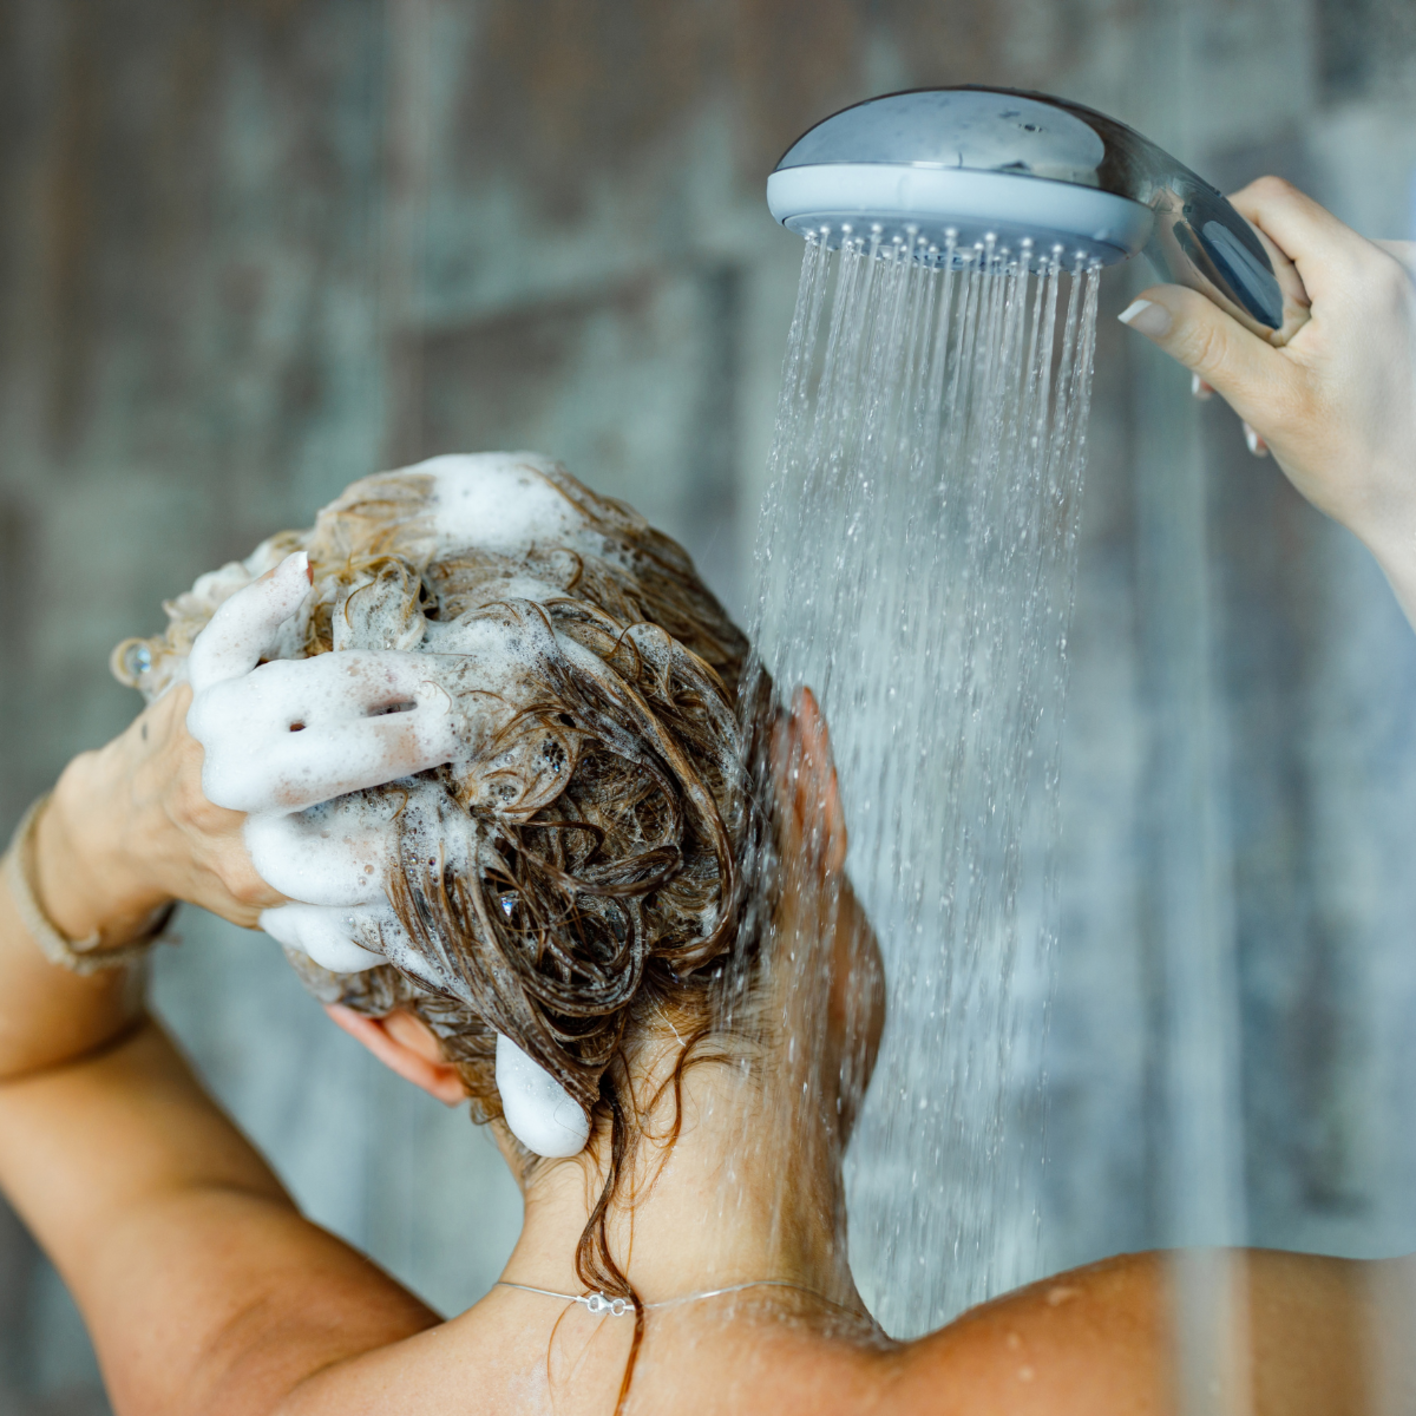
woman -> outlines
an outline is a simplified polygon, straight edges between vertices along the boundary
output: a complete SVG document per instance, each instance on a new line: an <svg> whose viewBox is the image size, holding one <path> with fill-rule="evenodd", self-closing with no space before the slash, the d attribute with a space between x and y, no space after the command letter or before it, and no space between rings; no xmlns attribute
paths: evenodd
<svg viewBox="0 0 1416 1416"><path fill-rule="evenodd" d="M73 762L8 858L0 927L0 1184L58 1265L87 1318L119 1413L864 1411L1104 1413L1170 1409L1167 1270L1154 1255L1117 1258L1011 1294L912 1344L888 1342L865 1315L845 1262L839 1161L880 1026L875 948L842 872L845 841L825 726L808 694L776 718L741 670L745 646L675 549L636 519L534 463L523 491L555 525L549 540L517 527L517 499L467 492L477 514L459 524L453 485L380 478L353 487L306 539L313 592L295 541L267 546L268 574L234 594L189 647L225 585L199 584L163 642L126 655L124 671L158 696L120 739ZM302 1218L267 1167L212 1103L143 1006L141 957L171 901L182 898L250 927L263 917L339 1022L406 1079L487 1119L525 1194L526 1221L502 1285L446 1323L364 1258ZM1122 315L1231 402L1302 492L1368 543L1409 612L1416 610L1416 294L1396 252L1364 241L1287 185L1265 179L1234 201L1300 268L1314 317L1284 350L1272 350L1192 292L1157 287ZM1368 1278L1392 1267L1256 1252L1248 1263L1256 1409L1289 1414L1362 1410L1364 1349L1379 1319ZM755 798L742 766L753 762L775 785ZM159 690L190 646L189 681ZM748 872L770 904L754 913Z"/></svg>

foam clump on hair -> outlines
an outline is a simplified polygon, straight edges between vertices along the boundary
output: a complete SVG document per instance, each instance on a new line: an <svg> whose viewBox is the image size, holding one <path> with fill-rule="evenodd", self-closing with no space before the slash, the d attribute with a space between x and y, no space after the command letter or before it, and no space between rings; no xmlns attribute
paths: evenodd
<svg viewBox="0 0 1416 1416"><path fill-rule="evenodd" d="M494 1077L498 1035L535 1063L590 1117L614 1090L613 1060L664 1006L706 1009L706 981L735 944L743 891L739 866L750 824L738 696L747 646L679 547L622 504L595 496L554 462L532 453L442 457L354 483L304 531L280 533L167 604L167 632L118 646L115 674L152 699L190 676L194 641L221 606L296 551L308 554L311 585L299 610L270 634L258 668L201 689L192 716L219 794L250 815L246 839L259 873L294 902L267 922L315 995L374 1015L408 1005L444 1040L482 1119L502 1114ZM394 781L377 776L394 742L404 754Z"/></svg>
<svg viewBox="0 0 1416 1416"><path fill-rule="evenodd" d="M509 556L525 555L536 544L575 545L593 551L605 549L603 539L592 536L588 518L570 503L544 475L557 465L534 455L493 453L472 457L448 454L419 464L420 473L431 478L431 516L440 548L454 551L474 544L482 550Z"/></svg>

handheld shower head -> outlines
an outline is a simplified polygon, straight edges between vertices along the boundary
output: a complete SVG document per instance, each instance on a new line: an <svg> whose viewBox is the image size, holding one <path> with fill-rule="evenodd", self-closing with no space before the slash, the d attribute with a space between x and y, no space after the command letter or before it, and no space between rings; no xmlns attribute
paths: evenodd
<svg viewBox="0 0 1416 1416"><path fill-rule="evenodd" d="M800 235L814 234L833 247L845 239L876 237L888 245L900 238L917 254L937 248L937 259L969 260L992 239L993 249L1113 264L1144 250L1162 279L1199 290L1250 329L1275 345L1285 342L1307 318L1307 298L1294 266L1210 185L1130 127L1084 106L1042 94L966 86L883 95L842 110L812 127L789 148L767 181L768 206L775 218Z"/></svg>

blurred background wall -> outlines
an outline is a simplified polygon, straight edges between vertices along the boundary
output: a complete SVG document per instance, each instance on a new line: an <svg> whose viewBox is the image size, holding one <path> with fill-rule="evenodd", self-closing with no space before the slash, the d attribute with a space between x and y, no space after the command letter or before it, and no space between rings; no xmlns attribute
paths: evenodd
<svg viewBox="0 0 1416 1416"><path fill-rule="evenodd" d="M1404 0L225 0L0 0L0 810L10 823L74 753L118 731L138 706L104 671L114 641L161 625L159 601L281 526L302 525L353 477L443 451L530 447L553 453L596 489L625 498L685 543L727 604L747 611L754 526L800 249L765 213L764 175L799 130L840 105L890 88L974 81L1051 90L1125 118L1224 187L1273 170L1304 185L1368 235L1416 237L1416 6ZM1186 377L1110 319L1149 277L1131 268L1109 274L1104 299L1063 772L1062 906L1051 1033L1044 1250L1052 1268L1165 1241L1165 949L1200 930L1237 979L1241 1211L1252 1242L1360 1255L1416 1248L1416 643L1363 550L1299 501L1270 464L1251 460L1228 410L1189 401ZM494 1278L519 1224L519 1200L489 1145L468 1123L383 1073L303 996L271 943L190 913L157 969L157 1003L214 1088L312 1212L450 1312L476 1299ZM106 1411L91 1353L61 1285L8 1211L0 1217L0 1411L25 1415Z"/></svg>

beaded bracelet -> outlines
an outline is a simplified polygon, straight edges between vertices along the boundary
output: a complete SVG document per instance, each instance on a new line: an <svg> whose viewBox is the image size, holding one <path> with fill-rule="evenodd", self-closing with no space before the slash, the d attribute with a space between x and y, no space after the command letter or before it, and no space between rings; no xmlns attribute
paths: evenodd
<svg viewBox="0 0 1416 1416"><path fill-rule="evenodd" d="M40 815L49 798L47 792L30 806L15 831L4 859L4 877L24 926L49 962L82 976L129 965L145 957L152 946L164 938L177 906L175 901L165 907L142 936L121 946L100 949L101 936L97 932L82 941L70 941L56 929L39 904L33 885L33 839Z"/></svg>

